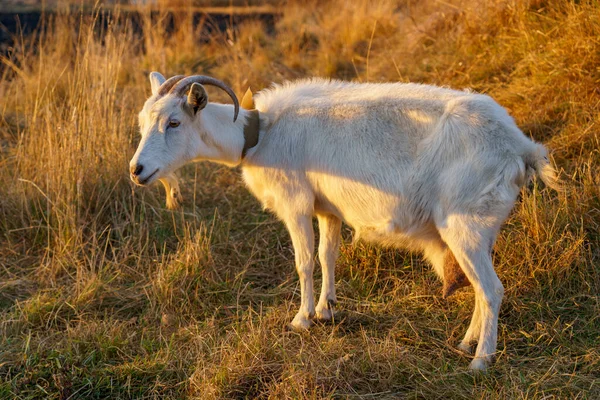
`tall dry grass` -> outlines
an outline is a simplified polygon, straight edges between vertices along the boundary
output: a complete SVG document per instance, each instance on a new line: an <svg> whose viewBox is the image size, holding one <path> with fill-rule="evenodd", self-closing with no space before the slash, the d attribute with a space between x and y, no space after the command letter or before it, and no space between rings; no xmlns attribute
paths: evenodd
<svg viewBox="0 0 600 400"><path fill-rule="evenodd" d="M598 135L600 13L596 2L534 1L337 1L289 2L281 6L274 27L259 19L247 19L204 37L207 28L219 23L209 16L195 20L191 9L179 8L173 13L140 8L137 20L120 8L96 9L90 14L67 11L45 17L43 30L19 41L3 62L0 78L0 182L0 398L318 398L327 397L422 398L598 398L600 313ZM127 164L137 142L136 116L149 92L147 73L155 69L167 75L202 73L225 79L240 93L249 85L258 90L273 82L315 75L362 81L414 81L484 91L506 106L527 135L548 144L568 189L562 195L533 185L522 194L493 251L496 268L507 289L501 313L498 362L487 376L472 376L467 371L468 360L453 349L469 323L473 298L468 289L443 302L439 281L417 255L345 242L336 271L340 310L334 324L316 326L307 334L290 333L285 328L299 302L291 245L283 226L260 208L243 187L237 171L204 164L183 168L185 208L177 212L166 211L161 188L134 189L127 177ZM211 96L226 101L218 91Z"/></svg>

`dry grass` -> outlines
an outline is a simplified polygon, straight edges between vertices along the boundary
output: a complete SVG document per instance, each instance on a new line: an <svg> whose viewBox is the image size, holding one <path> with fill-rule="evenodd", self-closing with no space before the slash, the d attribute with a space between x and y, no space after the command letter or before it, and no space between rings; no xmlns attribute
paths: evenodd
<svg viewBox="0 0 600 400"><path fill-rule="evenodd" d="M273 28L251 19L199 42L202 28L216 22L209 19L194 27L191 13L176 12L176 30L169 31L164 14L142 13L142 30L136 28L117 9L92 15L62 14L45 20L46 31L18 41L0 75L0 181L0 398L255 398L600 398L600 304L599 201L600 5L591 1L375 1L347 1L287 3ZM417 256L365 245L344 244L336 271L340 312L334 324L315 326L310 333L292 333L285 330L300 301L290 241L282 225L263 211L243 187L238 172L203 163L183 169L185 205L181 212L166 211L161 187L134 190L127 176L127 165L137 143L136 115L149 92L146 71L159 70L165 74L202 73L224 78L240 93L250 84L257 90L273 81L317 75L364 81L417 81L487 92L507 107L526 133L550 146L569 191L559 194L533 186L523 193L493 252L497 270L507 289L500 317L498 361L487 375L475 376L467 371L468 359L453 349L470 321L473 297L467 289L447 301L441 300L441 285Z"/></svg>

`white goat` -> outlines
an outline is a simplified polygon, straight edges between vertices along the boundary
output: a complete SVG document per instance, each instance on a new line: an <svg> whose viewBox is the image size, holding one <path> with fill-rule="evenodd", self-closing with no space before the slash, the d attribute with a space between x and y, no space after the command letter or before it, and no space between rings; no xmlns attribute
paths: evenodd
<svg viewBox="0 0 600 400"><path fill-rule="evenodd" d="M523 135L507 112L488 96L418 84L364 84L314 79L277 85L256 95L256 110L240 109L233 91L220 81L202 76L166 78L154 71L150 76L152 92L139 116L142 138L130 165L132 181L145 186L158 179L162 179L169 194L179 194L173 171L191 161L207 160L231 166L241 165L245 182L254 195L287 225L295 251L295 263L300 280L301 306L291 325L299 329L309 328L314 317L326 320L332 318L332 306L335 302L334 265L338 254L342 221L348 223L362 239L422 252L440 277L457 261L457 273L466 275L475 292L475 306L471 323L459 348L469 353L472 342L479 342L470 368L483 371L496 353L498 315L504 289L493 268L491 250L501 225L508 215L522 186L534 172L549 186L558 187L556 174L546 157L546 149ZM318 251L323 273L323 282L319 300L315 308L313 293L314 246L313 215L318 218L320 235ZM202 84L211 84L226 90L235 106L211 103Z"/></svg>

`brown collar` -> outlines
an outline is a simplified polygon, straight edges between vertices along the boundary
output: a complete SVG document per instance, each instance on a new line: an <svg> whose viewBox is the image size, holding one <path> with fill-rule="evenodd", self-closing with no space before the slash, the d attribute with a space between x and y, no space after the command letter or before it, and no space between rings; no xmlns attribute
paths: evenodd
<svg viewBox="0 0 600 400"><path fill-rule="evenodd" d="M260 122L259 111L255 109L251 109L253 110L248 110L248 114L245 127L243 131L245 143L242 151L241 158L244 159L248 150L252 148L257 145L259 137Z"/></svg>

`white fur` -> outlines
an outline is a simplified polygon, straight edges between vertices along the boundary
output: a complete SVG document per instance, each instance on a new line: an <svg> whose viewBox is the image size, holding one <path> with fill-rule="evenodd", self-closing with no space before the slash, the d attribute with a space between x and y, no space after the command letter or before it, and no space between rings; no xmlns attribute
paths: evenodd
<svg viewBox="0 0 600 400"><path fill-rule="evenodd" d="M504 289L493 268L490 252L500 227L509 213L531 169L551 186L556 184L554 171L545 158L546 150L523 135L507 112L488 96L418 84L364 84L314 79L277 85L258 94L254 101L261 114L260 140L242 162L243 128L247 113L242 109L237 123L232 123L233 107L211 103L193 119L181 111L183 98L150 98L139 115L143 138L131 164L142 162L160 170L159 178L190 161L208 160L230 165L241 164L245 182L254 195L287 225L295 251L295 260L301 286L301 306L292 323L295 328L309 328L315 316L321 319L332 318L331 304L335 303L334 266L339 249L341 220L353 227L358 237L386 245L423 252L438 274L443 274L445 253L451 250L475 290L475 311L467 333L459 347L468 351L472 342L479 341L471 369L485 369L496 353L498 315ZM323 287L316 307L313 290L314 248L313 215L318 218L320 231L319 256L323 271ZM183 120L176 132L161 130L170 114Z"/></svg>

